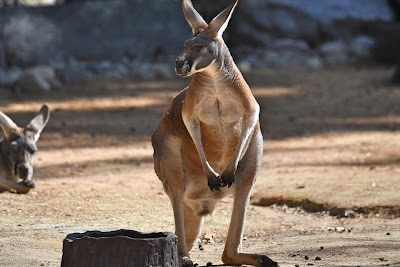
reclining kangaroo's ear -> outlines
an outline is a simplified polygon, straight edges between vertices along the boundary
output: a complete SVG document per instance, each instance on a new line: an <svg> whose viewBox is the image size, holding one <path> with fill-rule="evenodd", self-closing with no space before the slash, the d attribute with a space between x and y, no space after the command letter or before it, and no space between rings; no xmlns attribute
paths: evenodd
<svg viewBox="0 0 400 267"><path fill-rule="evenodd" d="M48 121L50 116L50 112L48 107L47 105L43 105L41 109L38 113L24 129L25 134L30 137L31 137L36 143L39 138L42 131L46 125Z"/></svg>
<svg viewBox="0 0 400 267"><path fill-rule="evenodd" d="M211 21L207 30L211 32L214 38L218 38L218 39L222 37L223 33L226 29L234 9L236 6L238 2L238 0L234 0L233 4L227 8L219 14Z"/></svg>
<svg viewBox="0 0 400 267"><path fill-rule="evenodd" d="M18 127L8 116L1 112L0 113L0 128L2 131L2 133L0 135L0 140L4 138L1 137L3 137L7 140L9 139L12 134L13 133L18 132Z"/></svg>
<svg viewBox="0 0 400 267"><path fill-rule="evenodd" d="M209 26L208 25L204 20L202 17L194 8L191 0L183 0L182 3L183 8L183 12L188 23L192 29L192 33L194 34L200 30L201 29L205 29Z"/></svg>

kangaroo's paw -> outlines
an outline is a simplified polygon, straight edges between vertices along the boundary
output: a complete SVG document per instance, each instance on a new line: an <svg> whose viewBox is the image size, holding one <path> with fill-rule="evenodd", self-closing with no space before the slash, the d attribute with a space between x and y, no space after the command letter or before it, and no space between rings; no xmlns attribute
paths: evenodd
<svg viewBox="0 0 400 267"><path fill-rule="evenodd" d="M28 179L23 180L22 182L19 182L23 185L27 186L29 188L35 188L35 184L32 180Z"/></svg>
<svg viewBox="0 0 400 267"><path fill-rule="evenodd" d="M194 267L194 266L193 262L188 258L190 257L183 257L182 260L182 267Z"/></svg>
<svg viewBox="0 0 400 267"><path fill-rule="evenodd" d="M211 191L215 192L213 191L222 191L220 190L221 182L219 176L215 177L214 176L210 177L209 175L208 180L208 185L211 190Z"/></svg>
<svg viewBox="0 0 400 267"><path fill-rule="evenodd" d="M232 172L224 171L221 177L222 185L222 187L228 186L228 188L233 184L235 179L234 178L234 173Z"/></svg>
<svg viewBox="0 0 400 267"><path fill-rule="evenodd" d="M278 263L274 261L268 257L264 255L262 255L261 258L262 267L279 267Z"/></svg>

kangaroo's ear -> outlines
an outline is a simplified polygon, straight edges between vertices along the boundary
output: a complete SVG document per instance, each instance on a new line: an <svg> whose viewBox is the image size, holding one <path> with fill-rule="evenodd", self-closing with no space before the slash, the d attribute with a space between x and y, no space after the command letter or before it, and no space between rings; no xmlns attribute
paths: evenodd
<svg viewBox="0 0 400 267"><path fill-rule="evenodd" d="M41 109L38 113L30 122L24 129L25 135L31 137L36 143L39 138L42 131L46 125L48 121L50 116L50 112L48 107L47 105L43 105Z"/></svg>
<svg viewBox="0 0 400 267"><path fill-rule="evenodd" d="M193 35L201 29L205 29L209 26L208 25L204 20L202 17L194 8L191 0L182 0L183 12L185 16L185 17L192 30Z"/></svg>
<svg viewBox="0 0 400 267"><path fill-rule="evenodd" d="M238 2L238 0L234 0L232 5L227 8L219 14L211 21L207 30L211 32L214 38L221 38L225 30L226 29L232 14Z"/></svg>
<svg viewBox="0 0 400 267"><path fill-rule="evenodd" d="M12 134L19 131L18 129L19 129L17 125L6 115L4 113L0 112L0 130L2 130L2 133L0 133L0 140L4 138L4 139L8 140Z"/></svg>

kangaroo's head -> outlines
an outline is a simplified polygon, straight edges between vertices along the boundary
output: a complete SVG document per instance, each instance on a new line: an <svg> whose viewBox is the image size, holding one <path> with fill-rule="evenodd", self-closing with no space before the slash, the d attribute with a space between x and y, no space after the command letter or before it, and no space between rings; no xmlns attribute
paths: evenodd
<svg viewBox="0 0 400 267"><path fill-rule="evenodd" d="M226 28L230 19L234 9L237 4L238 0L235 0L232 5L227 8L219 14L208 24L204 20L200 14L193 7L191 0L183 0L183 12L186 19L192 30L193 36L185 42L183 50L177 58L175 62L175 70L179 76L186 77L198 72L204 71L218 60L221 55L225 54L228 50L222 38L222 35Z"/></svg>
<svg viewBox="0 0 400 267"><path fill-rule="evenodd" d="M37 115L31 120L29 124L24 127L18 127L8 116L1 112L0 113L0 133L2 131L3 139L0 143L0 152L2 155L6 166L11 174L11 177L4 177L18 181L19 179L26 180L31 178L33 173L33 161L37 148L36 143L39 138L40 134L46 125L49 119L49 108L44 104L43 106Z"/></svg>

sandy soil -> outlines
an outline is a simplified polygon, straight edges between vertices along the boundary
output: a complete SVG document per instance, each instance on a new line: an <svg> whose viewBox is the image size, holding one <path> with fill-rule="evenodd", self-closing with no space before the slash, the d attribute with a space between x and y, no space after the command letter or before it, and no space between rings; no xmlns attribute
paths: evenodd
<svg viewBox="0 0 400 267"><path fill-rule="evenodd" d="M276 71L264 70L246 76L262 109L261 122L265 140L263 166L253 193L252 202L248 212L243 249L267 254L283 266L385 266L400 266L400 88L386 84L393 71L381 69L331 69L317 71L295 70ZM152 167L152 150L149 137L172 97L187 84L188 80L144 82L98 79L87 84L67 87L62 90L39 96L19 96L0 88L0 108L19 124L27 123L43 103L48 103L52 112L50 122L38 144L40 150L35 163L35 179L37 188L26 195L6 193L0 194L0 266L60 266L62 252L62 241L68 233L98 230L132 229L142 231L174 231L172 208ZM192 259L203 267L210 261L215 265L222 264L219 257L222 253L232 205L232 198L226 198L220 202L214 215L207 218L202 235L202 251L197 246L192 252Z"/></svg>

